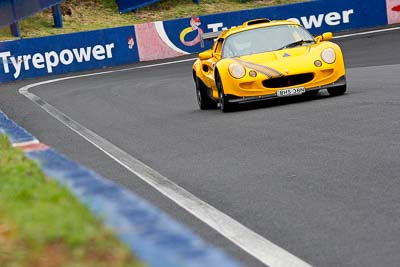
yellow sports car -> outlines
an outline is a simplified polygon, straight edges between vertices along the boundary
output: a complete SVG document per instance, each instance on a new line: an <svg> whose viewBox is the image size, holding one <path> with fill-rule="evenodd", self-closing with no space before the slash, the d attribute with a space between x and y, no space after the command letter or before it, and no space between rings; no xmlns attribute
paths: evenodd
<svg viewBox="0 0 400 267"><path fill-rule="evenodd" d="M196 87L196 94L200 109L210 109L218 106L224 112L231 110L234 104L304 94L315 94L321 89L327 89L330 95L340 95L346 92L346 80L343 56L340 47L336 44L331 42L333 33L328 32L314 38L309 32L300 25L291 21L271 21L267 19L259 19L246 22L242 25L222 32L212 33L206 33L202 35L202 41L216 39L212 48L199 54L198 58L193 65L193 75Z"/></svg>

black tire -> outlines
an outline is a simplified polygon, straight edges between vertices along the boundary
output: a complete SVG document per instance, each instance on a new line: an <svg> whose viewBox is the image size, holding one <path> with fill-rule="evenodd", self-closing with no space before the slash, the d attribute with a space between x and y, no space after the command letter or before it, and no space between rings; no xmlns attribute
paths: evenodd
<svg viewBox="0 0 400 267"><path fill-rule="evenodd" d="M196 96L197 98L198 104L200 109L203 110L212 109L217 107L217 103L211 99L209 97L207 94L207 88L201 80L197 77L195 77Z"/></svg>
<svg viewBox="0 0 400 267"><path fill-rule="evenodd" d="M341 95L345 93L347 89L347 85L345 83L345 85L329 88L327 90L330 96L337 96Z"/></svg>
<svg viewBox="0 0 400 267"><path fill-rule="evenodd" d="M218 72L217 72L215 77L216 85L218 90L219 100L219 104L220 110L224 112L228 112L233 111L233 107L231 103L228 102L224 93L222 82L222 81Z"/></svg>

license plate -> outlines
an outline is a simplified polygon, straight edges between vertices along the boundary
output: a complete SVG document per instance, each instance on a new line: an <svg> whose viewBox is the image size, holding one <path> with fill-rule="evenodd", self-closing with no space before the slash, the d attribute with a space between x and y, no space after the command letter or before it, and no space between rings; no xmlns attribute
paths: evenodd
<svg viewBox="0 0 400 267"><path fill-rule="evenodd" d="M290 96L295 95L299 95L305 93L305 88L303 87L299 87L297 88L293 88L281 90L278 90L276 93L278 97Z"/></svg>

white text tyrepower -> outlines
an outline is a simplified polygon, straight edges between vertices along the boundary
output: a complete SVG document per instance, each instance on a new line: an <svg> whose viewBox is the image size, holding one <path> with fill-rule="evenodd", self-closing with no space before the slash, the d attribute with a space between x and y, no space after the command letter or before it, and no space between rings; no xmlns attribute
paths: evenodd
<svg viewBox="0 0 400 267"><path fill-rule="evenodd" d="M40 69L46 69L48 73L52 73L54 68L60 65L58 64L68 65L72 64L74 61L78 63L89 62L93 59L99 61L112 58L112 50L114 47L114 43L104 45L96 45L92 47L86 47L62 50L58 53L54 51L45 52L44 54L40 53L12 56L10 51L4 52L0 52L0 60L3 64L4 73L9 73L13 70L13 75L16 80L19 77L22 69L28 72L31 68Z"/></svg>

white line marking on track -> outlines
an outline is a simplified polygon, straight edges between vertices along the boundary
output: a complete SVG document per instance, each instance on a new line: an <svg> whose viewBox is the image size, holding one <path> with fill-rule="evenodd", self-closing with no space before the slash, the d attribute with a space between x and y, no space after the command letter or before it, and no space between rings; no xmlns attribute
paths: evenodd
<svg viewBox="0 0 400 267"><path fill-rule="evenodd" d="M371 34L385 32L397 30L400 30L400 27L395 27L393 28L389 28L385 29L375 30L368 31L356 33L342 35L336 36L335 35L334 39L338 39L350 37L357 36L361 36Z"/></svg>
<svg viewBox="0 0 400 267"><path fill-rule="evenodd" d="M248 253L266 265L273 267L294 266L305 267L310 265L299 258L283 249L261 236L197 197L135 158L110 142L70 118L60 111L29 91L33 87L65 80L111 73L118 72L118 70L62 78L31 84L20 88L19 92L38 105L52 116L102 151L114 160L130 171L164 195L193 215L221 234ZM120 70L121 71L144 68L149 66L142 66L128 69ZM152 65L153 66L167 65L167 63Z"/></svg>
<svg viewBox="0 0 400 267"><path fill-rule="evenodd" d="M180 60L121 69L73 76L49 80L28 85L20 88L19 92L38 105L65 125L91 143L120 164L143 180L164 195L227 238L235 244L263 263L271 267L284 266L310 266L309 264L274 244L258 234L252 231L230 217L195 196L183 188L168 179L108 141L70 118L34 94L29 92L29 89L42 85L67 80L134 70L186 62L195 60L195 58ZM337 39L396 30L400 29L400 27L392 28L343 35L334 37Z"/></svg>
<svg viewBox="0 0 400 267"><path fill-rule="evenodd" d="M24 88L28 88L26 90L41 85L63 81L73 79L88 77L100 75L116 73L120 72L124 72L132 70L148 68L160 66L168 65L186 62L195 60L197 58L188 58L190 59L186 59L180 60L154 64L139 66L128 68L123 69L106 71L93 73L71 76L60 78L45 81L37 83L32 84L24 87L20 89L20 92L25 90Z"/></svg>

